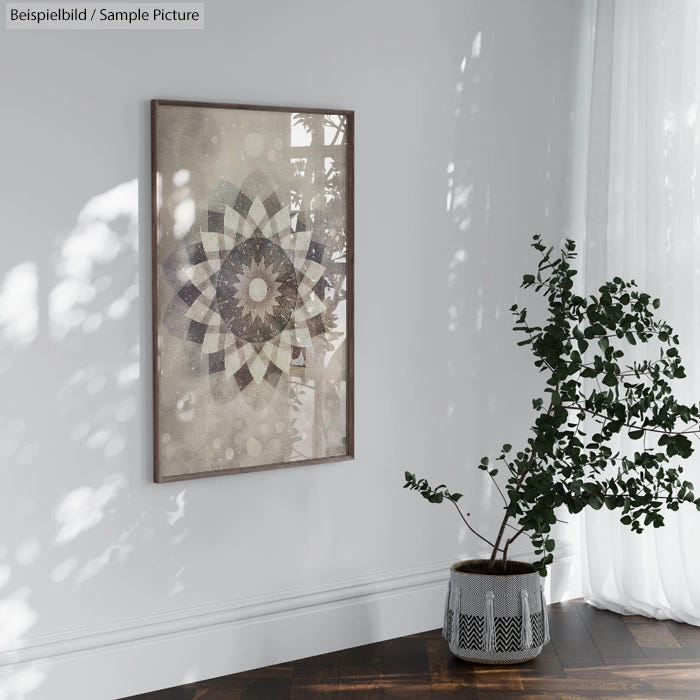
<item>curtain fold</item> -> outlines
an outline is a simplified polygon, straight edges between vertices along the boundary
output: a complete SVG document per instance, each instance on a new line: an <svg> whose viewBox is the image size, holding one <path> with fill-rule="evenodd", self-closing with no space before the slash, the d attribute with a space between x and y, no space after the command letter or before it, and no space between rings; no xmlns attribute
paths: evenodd
<svg viewBox="0 0 700 700"><path fill-rule="evenodd" d="M700 129L696 118L700 89L700 0L607 0L586 5L582 35L578 110L575 123L572 234L578 240L583 259L585 293L595 293L602 282L616 275L637 281L640 287L663 301L659 314L680 334L680 351L689 377L676 387L680 400L697 403L700 398L700 203L697 180L700 163ZM666 514L666 527L636 535L619 523L619 511L586 512L582 522L584 596L589 603L621 613L674 619L700 625L700 513L688 504L678 512ZM700 441L696 453L686 465L686 478L694 482L700 495Z"/></svg>

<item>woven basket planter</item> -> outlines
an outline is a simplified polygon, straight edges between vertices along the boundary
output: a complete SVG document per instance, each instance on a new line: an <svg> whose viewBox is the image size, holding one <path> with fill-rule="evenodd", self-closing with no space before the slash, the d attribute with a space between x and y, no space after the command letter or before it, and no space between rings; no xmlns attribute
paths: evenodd
<svg viewBox="0 0 700 700"><path fill-rule="evenodd" d="M493 576L458 571L464 566L479 560L456 562L451 568L449 586L446 600L443 633L451 652L458 657L468 661L485 664L511 664L524 662L536 657L549 640L549 633L542 579L538 573Z"/></svg>

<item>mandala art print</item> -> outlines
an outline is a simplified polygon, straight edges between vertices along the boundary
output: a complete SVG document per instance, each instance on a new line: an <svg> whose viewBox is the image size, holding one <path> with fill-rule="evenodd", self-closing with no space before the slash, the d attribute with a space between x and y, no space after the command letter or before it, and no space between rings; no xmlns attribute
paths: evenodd
<svg viewBox="0 0 700 700"><path fill-rule="evenodd" d="M154 405L155 481L166 481L344 459L352 456L352 112L259 107L155 100L152 104Z"/></svg>

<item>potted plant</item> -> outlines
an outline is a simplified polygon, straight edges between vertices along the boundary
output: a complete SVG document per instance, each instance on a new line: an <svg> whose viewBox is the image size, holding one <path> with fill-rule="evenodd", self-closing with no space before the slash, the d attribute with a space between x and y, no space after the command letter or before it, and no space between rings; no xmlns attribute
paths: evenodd
<svg viewBox="0 0 700 700"><path fill-rule="evenodd" d="M680 340L667 323L654 317L660 302L617 276L599 288L597 295L583 297L574 292L575 242L568 240L557 254L535 235L532 246L540 254L536 273L524 275L521 287L540 293L546 301L546 317L538 324L530 324L526 308L511 306L520 346L530 346L535 365L545 378L542 395L531 400L535 415L530 436L519 451L504 443L494 465L484 456L478 465L494 482L504 503L503 516L494 538L478 532L458 503L463 496L441 484L433 489L426 480L406 471L404 487L417 491L431 503L451 502L470 531L491 547L490 559L457 562L451 569L443 632L455 656L482 663L516 663L535 658L549 638L545 604L541 582L554 558L555 542L552 531L560 507L576 514L587 507L620 510L620 521L636 532L664 525L664 509L677 510L682 503L694 503L700 511L700 498L695 499L691 482L684 480L681 462L695 451L690 438L699 433L700 406L682 404L674 396L670 381L686 377L677 346ZM508 556L510 546L521 536L529 536L537 560L529 563L511 561ZM631 347L650 343L659 351L653 359L624 359ZM504 484L496 482L500 473Z"/></svg>

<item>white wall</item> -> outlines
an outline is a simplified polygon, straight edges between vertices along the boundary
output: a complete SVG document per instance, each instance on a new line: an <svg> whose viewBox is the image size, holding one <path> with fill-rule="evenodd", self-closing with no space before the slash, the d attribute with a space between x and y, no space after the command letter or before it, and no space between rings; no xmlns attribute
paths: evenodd
<svg viewBox="0 0 700 700"><path fill-rule="evenodd" d="M461 489L474 517L492 525L499 502L472 463L504 441L516 443L526 437L530 401L538 386L526 352L515 351L508 311L528 264L528 241L534 232L556 241L568 221L568 174L579 3L548 0L522 2L367 0L353 2L207 1L205 31L7 32L0 42L2 119L0 133L3 254L0 258L0 468L0 663L21 662L0 674L0 698L109 698L436 627L440 622L447 562L479 551L447 506L430 506L400 488L405 467ZM356 459L350 462L157 485L151 479L149 101L153 97L356 109ZM568 582L561 579L554 595L562 596Z"/></svg>

